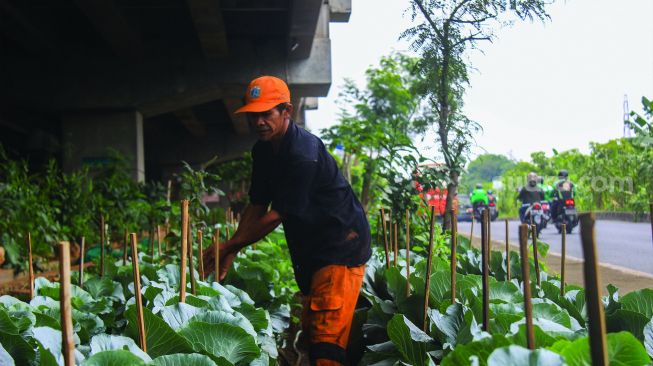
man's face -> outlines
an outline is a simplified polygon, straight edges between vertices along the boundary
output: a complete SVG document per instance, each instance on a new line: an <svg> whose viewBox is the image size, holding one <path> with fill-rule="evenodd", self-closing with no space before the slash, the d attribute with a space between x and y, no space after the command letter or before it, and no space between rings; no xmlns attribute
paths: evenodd
<svg viewBox="0 0 653 366"><path fill-rule="evenodd" d="M278 140L282 138L287 128L287 120L289 119L290 113L292 107L289 106L280 112L276 107L270 110L263 112L251 112L247 113L248 119L255 129L256 129L260 141L271 141Z"/></svg>

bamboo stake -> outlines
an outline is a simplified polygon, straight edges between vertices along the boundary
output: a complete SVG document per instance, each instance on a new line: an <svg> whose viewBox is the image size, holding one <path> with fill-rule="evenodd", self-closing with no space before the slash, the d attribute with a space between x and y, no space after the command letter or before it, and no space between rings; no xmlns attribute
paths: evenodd
<svg viewBox="0 0 653 366"><path fill-rule="evenodd" d="M161 255L161 225L158 225L157 223L157 235L158 249L158 253L160 257Z"/></svg>
<svg viewBox="0 0 653 366"><path fill-rule="evenodd" d="M530 274L530 269L528 255L528 233L529 229L527 224L523 224L519 226L520 251L524 299L524 309L526 320L526 325L527 347L533 351L535 348L535 340L533 327L531 295Z"/></svg>
<svg viewBox="0 0 653 366"><path fill-rule="evenodd" d="M196 280L194 275L195 269L194 271L193 245L193 241L191 228L189 223L189 225L187 233L188 237L188 242L189 270L190 275L191 293L196 296Z"/></svg>
<svg viewBox="0 0 653 366"><path fill-rule="evenodd" d="M457 218L453 209L451 211L451 258L450 262L451 266L451 303L455 305L456 297L456 283L457 261Z"/></svg>
<svg viewBox="0 0 653 366"><path fill-rule="evenodd" d="M127 248L128 244L128 232L125 228L124 233L123 252L123 266L126 265L127 260L128 256L128 252Z"/></svg>
<svg viewBox="0 0 653 366"><path fill-rule="evenodd" d="M489 332L489 255L489 211L486 209L482 211L481 220L481 243L482 265L482 289L483 303L482 307L483 317L483 321L482 325L484 331Z"/></svg>
<svg viewBox="0 0 653 366"><path fill-rule="evenodd" d="M398 245L399 247L398 238L398 224L396 221L394 224L394 266L397 267L398 265Z"/></svg>
<svg viewBox="0 0 653 366"><path fill-rule="evenodd" d="M215 278L215 282L219 283L220 281L219 275L220 273L220 264L219 255L220 247L219 249L220 243L220 230L219 228L215 231L214 238L214 256Z"/></svg>
<svg viewBox="0 0 653 366"><path fill-rule="evenodd" d="M427 332L428 320L429 299L430 285L430 280L432 268L432 261L433 247L434 235L435 213L435 207L430 205L431 209L430 226L429 244L427 262L427 268L425 284L425 292L423 317L423 331Z"/></svg>
<svg viewBox="0 0 653 366"><path fill-rule="evenodd" d="M406 209L406 227L405 231L406 237L406 252L405 256L406 266L406 296L410 296L410 280L409 282L410 276L410 213L408 209Z"/></svg>
<svg viewBox="0 0 653 366"><path fill-rule="evenodd" d="M85 242L85 237L83 236L81 237L80 246L80 257L79 278L79 287L82 287L84 282L84 272Z"/></svg>
<svg viewBox="0 0 653 366"><path fill-rule="evenodd" d="M29 296L30 300L34 298L34 279L33 260L32 245L31 234L29 231L27 234L28 253L28 257L29 279L30 286L29 287Z"/></svg>
<svg viewBox="0 0 653 366"><path fill-rule="evenodd" d="M204 281L205 277L203 262L202 257L203 259L203 234L202 230L198 230L197 234L198 246L198 260L200 280Z"/></svg>
<svg viewBox="0 0 653 366"><path fill-rule="evenodd" d="M506 263L507 281L511 280L510 262L510 258L509 237L509 222L506 218L505 223L505 245L506 259Z"/></svg>
<svg viewBox="0 0 653 366"><path fill-rule="evenodd" d="M59 257L60 261L59 265L60 275L60 308L61 320L62 342L62 350L65 366L75 366L75 349L72 319L71 302L70 264L70 246L69 242L65 241L59 243Z"/></svg>
<svg viewBox="0 0 653 366"><path fill-rule="evenodd" d="M538 287L541 287L540 271L539 264L538 256L537 243L537 229L536 225L531 225L532 231L532 240L533 254L535 271L536 279L536 283Z"/></svg>
<svg viewBox="0 0 653 366"><path fill-rule="evenodd" d="M147 352L146 339L143 311L143 307L141 291L140 277L137 250L137 237L135 233L130 233L132 256L132 263L134 283L134 290L136 303L137 321L139 336L139 344L141 349L145 352Z"/></svg>
<svg viewBox="0 0 653 366"><path fill-rule="evenodd" d="M566 250L566 224L562 224L561 226L562 230L561 232L562 236L562 240L561 247L562 251L561 258L561 296L564 296L565 292L565 272Z"/></svg>
<svg viewBox="0 0 653 366"><path fill-rule="evenodd" d="M603 305L601 299L600 287L601 281L598 269L598 254L596 248L596 242L594 226L595 222L595 218L593 213L587 213L579 215L580 220L581 238L583 248L584 260L584 274L587 311L589 320L588 329L590 340L590 350L593 366L604 366L608 365L606 341L606 328Z"/></svg>
<svg viewBox="0 0 653 366"><path fill-rule="evenodd" d="M100 276L102 277L104 276L104 272L105 250L105 224L104 215L101 215L100 220L101 233L100 234L101 257L100 262Z"/></svg>
<svg viewBox="0 0 653 366"><path fill-rule="evenodd" d="M474 215L472 214L471 224L469 240L471 246L473 235L474 224L475 218L474 220Z"/></svg>
<svg viewBox="0 0 653 366"><path fill-rule="evenodd" d="M389 209L388 214L389 217L388 222L388 231L389 249L390 253L392 253L394 249L393 236L393 220L392 209Z"/></svg>
<svg viewBox="0 0 653 366"><path fill-rule="evenodd" d="M387 231L384 208L380 208L381 221L382 219L383 237L384 245L386 261L386 268L390 267L389 251L388 244Z"/></svg>
<svg viewBox="0 0 653 366"><path fill-rule="evenodd" d="M181 200L181 247L180 270L180 292L179 301L184 304L186 300L186 273L188 241L188 227L189 221L188 212L188 208L189 200Z"/></svg>
<svg viewBox="0 0 653 366"><path fill-rule="evenodd" d="M149 240L148 240L150 255L150 256L153 261L154 255L154 229L152 225L151 225L148 233L149 235Z"/></svg>
<svg viewBox="0 0 653 366"><path fill-rule="evenodd" d="M651 226L652 240L653 238L653 202L651 202L650 204L649 217L651 222Z"/></svg>

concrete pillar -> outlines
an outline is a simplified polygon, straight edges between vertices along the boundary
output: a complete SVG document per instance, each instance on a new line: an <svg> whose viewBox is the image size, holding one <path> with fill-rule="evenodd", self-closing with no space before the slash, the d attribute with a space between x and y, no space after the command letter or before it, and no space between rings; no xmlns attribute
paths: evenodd
<svg viewBox="0 0 653 366"><path fill-rule="evenodd" d="M125 156L130 162L132 179L141 182L145 180L144 155L143 119L141 114L137 111L72 114L62 117L62 133L64 146L63 153L63 166L65 171L77 170L83 166L95 166L105 164L110 156L110 151L114 150Z"/></svg>

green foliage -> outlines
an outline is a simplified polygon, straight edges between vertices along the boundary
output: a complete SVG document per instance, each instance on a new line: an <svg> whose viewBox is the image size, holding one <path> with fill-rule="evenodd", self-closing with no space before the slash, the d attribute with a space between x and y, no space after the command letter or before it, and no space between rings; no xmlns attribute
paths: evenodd
<svg viewBox="0 0 653 366"><path fill-rule="evenodd" d="M340 96L342 105L340 123L330 128L320 131L323 138L332 149L339 144L344 146L345 152L340 165L344 175L355 187L360 187L360 191L356 192L365 208L371 208L370 204L379 199L380 188L394 185L402 186L395 181L397 173L409 177L418 163L423 161L412 142L411 137L415 132L415 121L419 111L420 99L415 93L418 82L413 70L418 60L401 54L381 58L380 67L371 67L366 71L367 81L367 88L361 89L350 80L345 81L344 91Z"/></svg>
<svg viewBox="0 0 653 366"><path fill-rule="evenodd" d="M531 162L518 162L502 176L503 187L500 192L499 209L503 214L516 216L519 205L516 198L518 189L526 184L526 175L532 171L543 177L545 184L554 185L557 180L557 172L562 169L568 170L571 181L575 183L576 195L576 204L581 210L606 211L628 211L640 213L648 211L648 204L653 198L653 171L651 163L653 156L653 149L645 148L636 144L634 140L621 138L602 143L590 143L590 154L584 154L574 149L562 152L554 151L550 157L541 151L531 154Z"/></svg>
<svg viewBox="0 0 653 366"><path fill-rule="evenodd" d="M515 166L515 162L502 155L496 154L482 154L478 156L468 164L465 174L461 178L461 191L464 192L471 191L476 183L483 183L492 182L492 180L501 176L506 171L511 169Z"/></svg>

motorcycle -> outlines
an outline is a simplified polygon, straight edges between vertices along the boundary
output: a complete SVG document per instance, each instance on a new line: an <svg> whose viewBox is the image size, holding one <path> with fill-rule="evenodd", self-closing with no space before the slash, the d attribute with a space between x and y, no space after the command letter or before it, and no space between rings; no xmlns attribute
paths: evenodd
<svg viewBox="0 0 653 366"><path fill-rule="evenodd" d="M497 219L499 212L498 214L498 209L496 206L496 202L489 202L490 219L491 221L495 221Z"/></svg>
<svg viewBox="0 0 653 366"><path fill-rule="evenodd" d="M523 204L522 207L526 206L527 207L525 212L524 217L523 223L536 226L536 234L539 238L541 231L544 227L544 216L542 208L542 204L540 202L536 202L531 204Z"/></svg>
<svg viewBox="0 0 653 366"><path fill-rule="evenodd" d="M482 202L478 203L475 206L474 213L473 211L474 218L477 222L481 222L482 218L482 215L483 211L488 207Z"/></svg>
<svg viewBox="0 0 653 366"><path fill-rule="evenodd" d="M555 226L559 234L562 232L562 224L566 224L566 233L571 235L573 228L577 226L579 221L577 211L575 205L575 201L572 197L572 199L565 199L563 204L556 218L555 222Z"/></svg>
<svg viewBox="0 0 653 366"><path fill-rule="evenodd" d="M541 203L543 214L543 228L547 228L548 224L548 223L551 219L551 206L549 202L550 201L541 201Z"/></svg>

